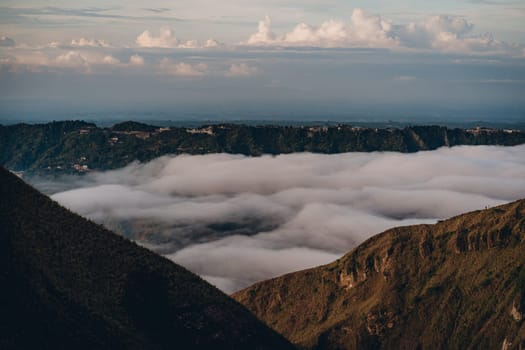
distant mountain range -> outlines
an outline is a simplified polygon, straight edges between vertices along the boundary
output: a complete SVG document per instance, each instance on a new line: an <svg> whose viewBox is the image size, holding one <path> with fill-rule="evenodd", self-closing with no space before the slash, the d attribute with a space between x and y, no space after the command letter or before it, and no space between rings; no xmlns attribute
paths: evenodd
<svg viewBox="0 0 525 350"><path fill-rule="evenodd" d="M513 203L462 215L431 225L421 225L391 229L368 240L340 259L328 265L290 274L257 284L235 294L234 298L246 306L261 319L301 348L312 349L524 349L525 343L525 199Z"/></svg>
<svg viewBox="0 0 525 350"><path fill-rule="evenodd" d="M191 272L63 208L25 183L0 166L0 349L293 349L283 337L272 331L242 306Z"/></svg>
<svg viewBox="0 0 525 350"><path fill-rule="evenodd" d="M353 127L348 125L322 126L255 126L231 124L220 124L191 128L179 127L165 128L134 122L124 122L108 128L101 128L93 124L80 121L65 121L42 124L19 124L0 127L0 164L10 169L39 175L80 174L95 170L104 170L120 168L135 160L145 162L166 154L183 154L232 153L253 156L299 152L331 153L384 151L411 152L430 150L445 146L470 145L516 145L525 143L525 132L518 130L499 130L482 128L466 129L450 129L439 126L414 126L401 129L391 128L384 129Z"/></svg>

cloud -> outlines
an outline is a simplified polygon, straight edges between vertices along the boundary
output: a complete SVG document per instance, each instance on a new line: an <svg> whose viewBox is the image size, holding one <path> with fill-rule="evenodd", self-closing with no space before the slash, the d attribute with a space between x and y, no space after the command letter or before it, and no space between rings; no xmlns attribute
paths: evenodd
<svg viewBox="0 0 525 350"><path fill-rule="evenodd" d="M223 46L220 42L214 39L211 38L207 40L204 45L204 48L215 48Z"/></svg>
<svg viewBox="0 0 525 350"><path fill-rule="evenodd" d="M202 44L196 40L179 41L176 37L172 29L168 27L162 27L159 32L159 36L155 36L151 34L148 30L145 31L137 37L135 42L139 47L148 48L184 48L188 49L207 48L212 48L222 46L217 40L209 38L204 44Z"/></svg>
<svg viewBox="0 0 525 350"><path fill-rule="evenodd" d="M116 66L121 64L120 60L115 57L111 55L104 55L100 53L85 52L75 51L69 51L56 57L54 61L48 62L42 61L42 65L47 65L53 67L78 68L82 68L84 72L91 72L92 65L103 65Z"/></svg>
<svg viewBox="0 0 525 350"><path fill-rule="evenodd" d="M0 47L12 47L16 46L16 43L14 39L4 36L0 36Z"/></svg>
<svg viewBox="0 0 525 350"><path fill-rule="evenodd" d="M133 54L135 55L130 56L129 60L129 64L135 66L141 66L145 64L145 61L143 57L137 54Z"/></svg>
<svg viewBox="0 0 525 350"><path fill-rule="evenodd" d="M246 44L253 45L270 45L275 43L277 36L271 30L271 19L267 14L263 20L259 21L258 28L257 32L251 35Z"/></svg>
<svg viewBox="0 0 525 350"><path fill-rule="evenodd" d="M140 47L145 47L150 48L154 47L163 48L173 48L178 46L178 41L173 32L170 28L165 27L160 29L159 36L155 37L147 30L145 31L136 38L136 44Z"/></svg>
<svg viewBox="0 0 525 350"><path fill-rule="evenodd" d="M102 62L103 64L114 65L122 63L116 58L110 55L107 55L103 57Z"/></svg>
<svg viewBox="0 0 525 350"><path fill-rule="evenodd" d="M400 49L435 50L468 53L474 52L483 53L492 53L520 55L523 47L519 45L513 45L494 39L491 34L471 35L474 25L462 17L445 15L433 16L422 22L411 22L407 24L395 24L379 15L369 14L360 9L353 9L349 23L335 20L328 20L317 26L304 23L300 23L290 31L282 35L275 34L271 29L271 19L267 16L259 23L257 32L251 35L245 43L246 45L261 46L296 46L330 48L337 47L355 47Z"/></svg>
<svg viewBox="0 0 525 350"><path fill-rule="evenodd" d="M468 211L501 204L525 196L525 146L509 147L478 146L446 148L413 154L385 153L355 153L328 155L306 153L252 158L238 155L220 154L197 156L182 155L175 157L165 156L144 164L134 163L120 170L90 174L80 179L60 179L44 186L59 191L51 197L71 209L108 226L204 276L229 293L259 280L332 261L376 233L395 226L432 222Z"/></svg>
<svg viewBox="0 0 525 350"><path fill-rule="evenodd" d="M256 67L252 67L248 65L245 63L235 64L235 63L230 66L228 72L224 75L232 77L245 77L254 75L258 73L259 71Z"/></svg>
<svg viewBox="0 0 525 350"><path fill-rule="evenodd" d="M56 63L61 66L74 67L83 67L88 66L88 62L87 58L80 53L76 51L70 51L68 52L63 54L56 57Z"/></svg>
<svg viewBox="0 0 525 350"><path fill-rule="evenodd" d="M300 23L291 31L280 36L271 31L271 19L267 16L264 20L259 22L258 31L250 37L246 43L250 45L304 46L325 47L395 47L399 45L399 41L393 33L393 27L390 22L377 15L370 15L359 9L355 9L352 14L350 23L345 23L341 21L331 20L323 22L320 26L314 26L304 23Z"/></svg>
<svg viewBox="0 0 525 350"><path fill-rule="evenodd" d="M393 47L399 45L398 40L395 35L391 35L393 28L392 23L378 15L372 15L366 14L362 9L355 9L352 14L348 31L349 37L349 41L360 46L373 47Z"/></svg>
<svg viewBox="0 0 525 350"><path fill-rule="evenodd" d="M64 46L59 42L57 41L51 41L53 42L49 42L46 46L45 44L45 47L54 48L60 48Z"/></svg>
<svg viewBox="0 0 525 350"><path fill-rule="evenodd" d="M77 39L73 39L68 43L57 41L52 41L42 46L30 47L25 45L26 48L40 49L44 48L63 49L104 49L113 48L115 47L106 41L101 39L87 38L81 38Z"/></svg>
<svg viewBox="0 0 525 350"><path fill-rule="evenodd" d="M198 77L206 75L208 72L208 66L202 63L196 64L190 64L182 62L174 62L167 58L163 58L160 63L160 69L165 73L171 75L181 76L188 77Z"/></svg>
<svg viewBox="0 0 525 350"><path fill-rule="evenodd" d="M103 40L93 39L89 39L81 38L77 40L75 39L74 38L71 42L71 46L76 47L92 47L107 48L111 46L110 44Z"/></svg>

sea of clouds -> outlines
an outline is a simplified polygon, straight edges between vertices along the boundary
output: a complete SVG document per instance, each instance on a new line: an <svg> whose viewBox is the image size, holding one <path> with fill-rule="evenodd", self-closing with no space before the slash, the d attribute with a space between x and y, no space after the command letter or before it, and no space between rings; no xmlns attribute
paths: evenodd
<svg viewBox="0 0 525 350"><path fill-rule="evenodd" d="M336 259L373 235L392 227L420 223L430 223L465 212L505 203L525 196L525 147L462 146L412 154L390 153L353 153L330 155L303 153L274 156L250 157L229 154L165 156L144 164L134 163L122 169L91 174L81 179L64 178L53 183L41 183L40 187L53 193L52 198L70 209L99 222L142 221L162 226L162 240L139 242L200 275L226 292L232 292L256 282L289 272L327 263Z"/></svg>

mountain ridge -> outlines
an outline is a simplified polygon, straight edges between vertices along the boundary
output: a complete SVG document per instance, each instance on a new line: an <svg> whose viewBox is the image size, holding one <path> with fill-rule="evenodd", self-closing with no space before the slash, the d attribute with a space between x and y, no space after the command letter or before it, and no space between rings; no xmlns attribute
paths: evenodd
<svg viewBox="0 0 525 350"><path fill-rule="evenodd" d="M260 318L300 347L312 349L409 348L419 349L434 348L467 349L472 348L496 348L513 349L525 346L525 268L525 199L506 205L456 216L433 225L418 225L391 229L371 238L335 262L319 267L285 275L268 281L263 281L234 294L234 298L245 305Z"/></svg>
<svg viewBox="0 0 525 350"><path fill-rule="evenodd" d="M67 210L40 193L0 166L0 284L2 288L0 295L0 349L39 348L160 349L177 347L203 349L211 348L228 349L246 348L265 349L293 349L285 339L262 324L242 306L191 272Z"/></svg>
<svg viewBox="0 0 525 350"><path fill-rule="evenodd" d="M230 124L205 125L197 128L174 127L164 128L133 122L124 122L109 128L100 128L94 124L77 121L68 121L34 125L18 124L0 127L0 164L10 169L39 175L80 174L95 170L107 170L123 167L135 160L145 162L166 154L189 154L230 153L250 156L271 155L299 152L328 153L391 151L407 153L461 145L516 145L525 143L525 132L518 130L500 130L484 128L464 129L452 129L440 126L414 126L402 128L365 128L348 125L326 126L257 126Z"/></svg>

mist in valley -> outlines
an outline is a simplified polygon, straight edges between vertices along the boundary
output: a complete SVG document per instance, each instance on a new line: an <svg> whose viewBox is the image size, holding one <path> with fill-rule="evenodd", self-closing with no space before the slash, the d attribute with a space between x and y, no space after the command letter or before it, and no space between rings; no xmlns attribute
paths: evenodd
<svg viewBox="0 0 525 350"><path fill-rule="evenodd" d="M147 163L133 163L119 170L92 173L83 177L64 177L55 181L32 180L38 188L52 194L52 198L71 210L105 225L197 273L229 294L258 281L293 271L323 264L335 260L368 238L391 227L433 222L469 211L502 204L525 196L525 146L507 147L463 146L411 154L389 153L353 153L329 155L302 153L274 156L250 157L228 154L164 156Z"/></svg>

